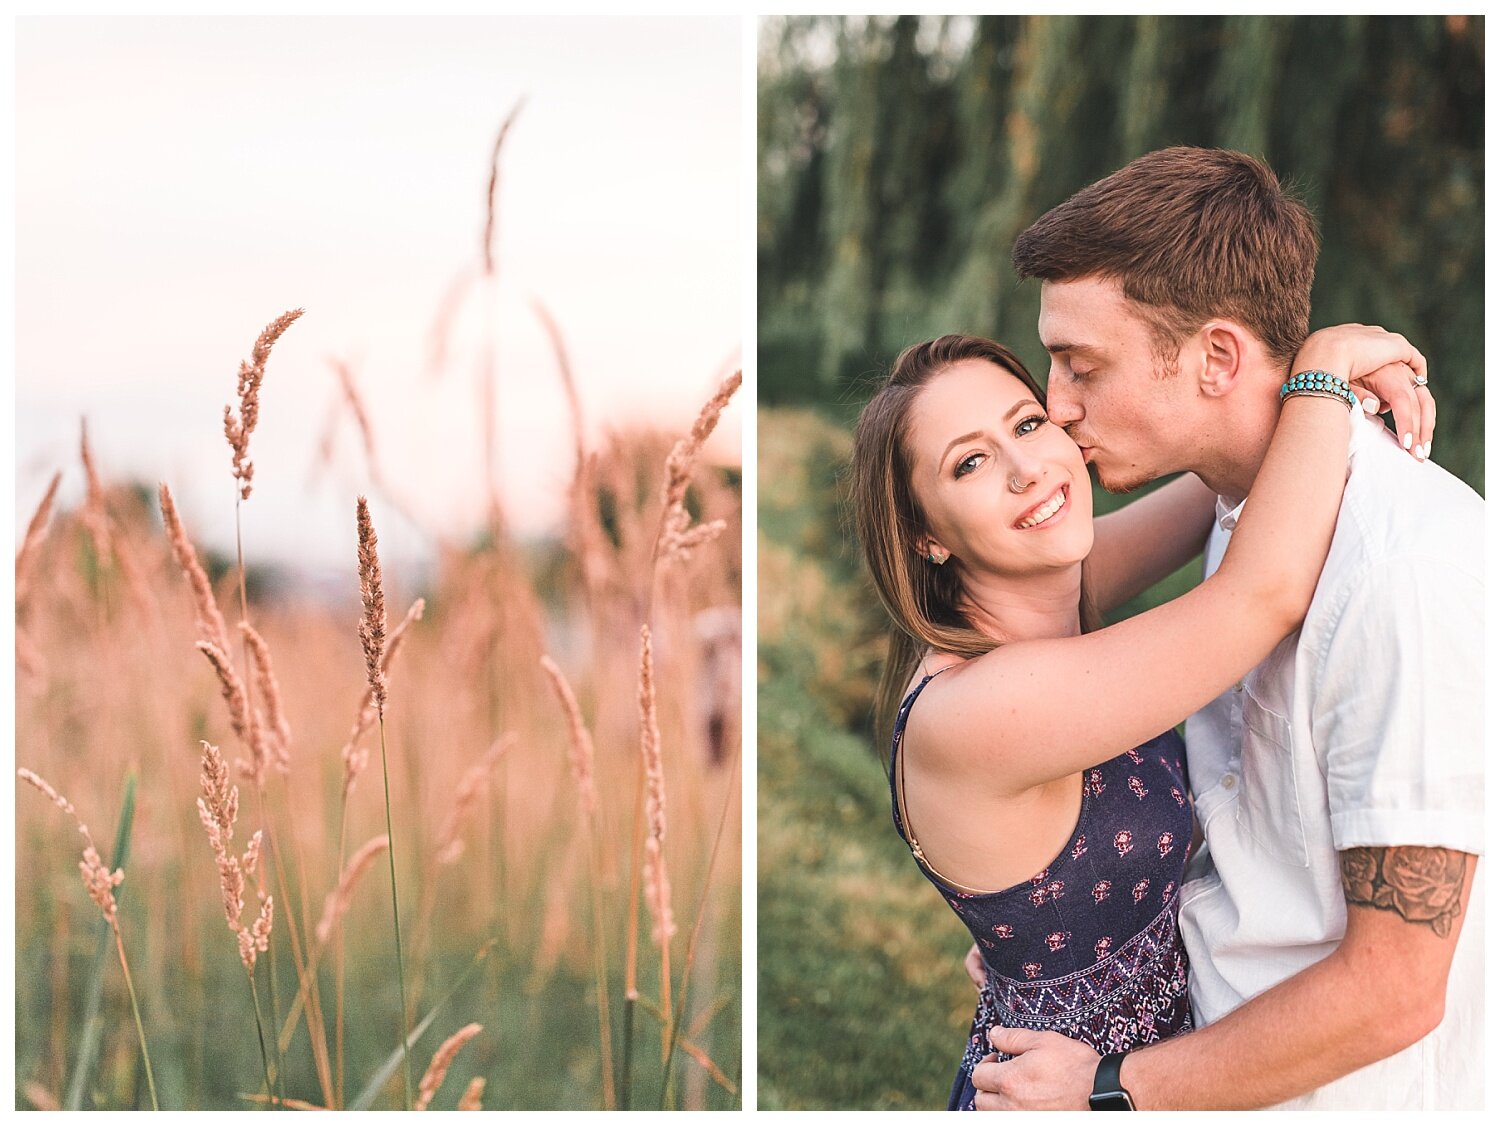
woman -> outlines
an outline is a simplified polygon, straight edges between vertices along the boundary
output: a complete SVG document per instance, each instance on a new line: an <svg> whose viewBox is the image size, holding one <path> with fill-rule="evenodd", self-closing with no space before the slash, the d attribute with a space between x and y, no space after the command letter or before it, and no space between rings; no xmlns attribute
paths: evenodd
<svg viewBox="0 0 1500 1126"><path fill-rule="evenodd" d="M1342 493L1352 395L1292 390L1225 558L1214 576L1184 596L1115 626L1085 633L1093 613L1122 603L1198 554L1212 515L1212 496L1189 476L1095 525L1084 458L1065 432L1047 421L1043 394L1018 360L1000 344L954 335L909 348L861 415L854 442L853 503L867 564L895 626L880 702L892 732L891 775L895 823L921 868L974 935L986 981L949 1107L973 1109L972 1068L988 1050L986 1033L995 1023L1065 1033L1107 1054L1189 1030L1186 955L1176 928L1177 893L1193 831L1182 740L1171 727L1237 682L1302 622L1326 557ZM1401 338L1353 325L1309 337L1292 370L1333 372L1393 401L1422 361Z"/></svg>

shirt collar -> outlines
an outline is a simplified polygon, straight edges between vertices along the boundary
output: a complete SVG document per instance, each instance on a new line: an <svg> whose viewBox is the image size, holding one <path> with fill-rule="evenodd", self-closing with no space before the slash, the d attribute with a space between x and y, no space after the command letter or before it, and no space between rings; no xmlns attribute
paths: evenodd
<svg viewBox="0 0 1500 1126"><path fill-rule="evenodd" d="M1351 427L1348 450L1351 461L1360 446L1375 440L1377 431L1384 431L1385 427L1379 418L1371 418L1360 411L1350 411ZM1216 498L1215 517L1220 528L1230 533L1235 529L1245 503L1243 499L1236 501L1221 495ZM1372 425L1361 425L1362 421Z"/></svg>
<svg viewBox="0 0 1500 1126"><path fill-rule="evenodd" d="M1218 526L1227 532L1232 532L1235 528L1244 506L1244 501L1233 501L1223 496L1217 496L1215 514Z"/></svg>

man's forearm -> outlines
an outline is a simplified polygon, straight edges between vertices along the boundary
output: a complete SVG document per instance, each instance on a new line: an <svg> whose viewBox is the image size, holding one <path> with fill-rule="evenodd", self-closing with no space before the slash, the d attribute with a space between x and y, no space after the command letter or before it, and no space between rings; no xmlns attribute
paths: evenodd
<svg viewBox="0 0 1500 1126"><path fill-rule="evenodd" d="M1131 1053L1124 1061L1120 1079L1140 1109L1245 1109L1269 1106L1302 1095L1405 1048L1427 1034L1441 1018L1443 988L1403 990L1399 995L1381 995L1377 983L1360 973L1342 949L1251 1000L1212 1025Z"/></svg>

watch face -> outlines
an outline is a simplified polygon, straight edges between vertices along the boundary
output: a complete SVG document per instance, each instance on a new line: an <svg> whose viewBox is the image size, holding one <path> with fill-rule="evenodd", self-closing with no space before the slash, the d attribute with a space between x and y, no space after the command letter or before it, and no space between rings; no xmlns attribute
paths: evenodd
<svg viewBox="0 0 1500 1126"><path fill-rule="evenodd" d="M1131 1111L1135 1109L1128 1093L1122 1090L1091 1094L1089 1101L1091 1110L1120 1110Z"/></svg>

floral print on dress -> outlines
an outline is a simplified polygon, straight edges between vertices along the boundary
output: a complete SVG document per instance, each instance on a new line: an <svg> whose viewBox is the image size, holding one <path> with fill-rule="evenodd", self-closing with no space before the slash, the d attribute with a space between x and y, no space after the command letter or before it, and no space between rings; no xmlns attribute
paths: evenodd
<svg viewBox="0 0 1500 1126"><path fill-rule="evenodd" d="M987 1032L996 1025L1061 1032L1103 1053L1134 1048L1189 1029L1186 956L1176 926L1177 899L1192 818L1183 745L1175 731L1082 772L1082 806L1059 854L1035 875L997 893L966 893L947 883L919 850L920 823L908 834L895 788L901 762L892 761L892 815L898 830L911 846L916 863L970 930L989 973L954 1086L952 1106L972 1108L974 1093L968 1073L990 1049ZM894 756L919 687L901 705L891 748Z"/></svg>

